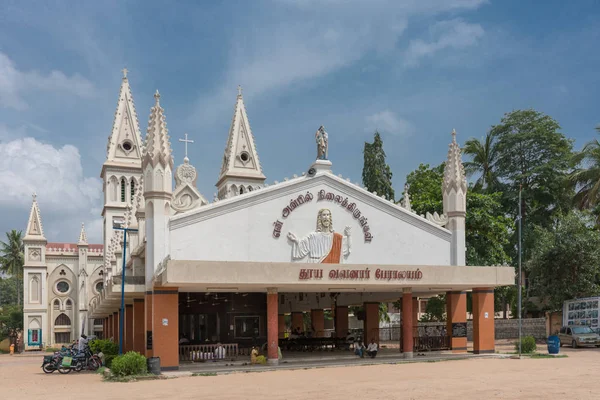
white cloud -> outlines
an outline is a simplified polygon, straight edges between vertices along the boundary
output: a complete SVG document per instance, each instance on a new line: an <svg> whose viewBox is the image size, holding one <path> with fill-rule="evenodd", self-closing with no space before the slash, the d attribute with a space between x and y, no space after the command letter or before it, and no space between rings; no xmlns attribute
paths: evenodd
<svg viewBox="0 0 600 400"><path fill-rule="evenodd" d="M366 117L367 127L365 129L371 133L376 129L380 132L398 136L409 136L414 132L415 128L412 123L398 116L390 110L386 110Z"/></svg>
<svg viewBox="0 0 600 400"><path fill-rule="evenodd" d="M430 40L426 41L421 39L416 39L411 41L405 54L404 65L411 67L417 66L423 58L432 56L436 53L445 49L463 49L477 44L479 40L484 34L483 28L478 24L473 24L465 22L460 19L452 19L454 20L441 21L434 24L430 29Z"/></svg>
<svg viewBox="0 0 600 400"><path fill-rule="evenodd" d="M18 69L13 61L5 54L0 51L0 106L20 110L28 109L28 104L24 98L29 93L36 91L67 92L80 97L92 97L94 94L94 85L88 80L77 74L70 77L59 71L53 70L46 74L41 73L33 70L29 71L22 71Z"/></svg>
<svg viewBox="0 0 600 400"><path fill-rule="evenodd" d="M99 178L84 177L79 150L71 145L65 145L59 148L40 142L33 138L28 137L0 143L0 186L2 190L0 205L4 212L8 209L30 210L32 192L37 193L45 230L58 235L62 238L74 237L70 240L76 240L81 222L85 222L93 229L97 230L102 201L102 184ZM92 240L101 240L101 231L89 232ZM75 232L63 232L64 227L77 230ZM52 236L47 239L53 240Z"/></svg>

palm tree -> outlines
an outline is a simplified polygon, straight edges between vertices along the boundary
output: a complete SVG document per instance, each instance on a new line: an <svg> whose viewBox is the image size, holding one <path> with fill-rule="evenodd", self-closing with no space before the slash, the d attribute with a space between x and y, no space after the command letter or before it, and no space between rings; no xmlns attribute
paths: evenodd
<svg viewBox="0 0 600 400"><path fill-rule="evenodd" d="M0 241L0 270L3 272L15 277L17 292L17 302L19 306L21 303L21 295L19 287L19 282L22 277L24 261L24 248L22 238L22 232L20 231L13 230L6 233L7 239L7 243Z"/></svg>
<svg viewBox="0 0 600 400"><path fill-rule="evenodd" d="M494 169L498 156L498 149L495 140L495 136L490 130L482 140L474 139L467 140L463 149L463 153L471 157L471 161L465 162L464 165L466 174L469 177L475 174L482 174L475 183L475 190L490 191L498 182Z"/></svg>
<svg viewBox="0 0 600 400"><path fill-rule="evenodd" d="M600 143L598 139L595 139L586 144L580 152L575 153L574 158L574 162L578 167L571 173L569 177L572 183L576 184L577 192L574 199L577 205L581 209L591 209L600 205ZM596 128L600 134L600 126Z"/></svg>

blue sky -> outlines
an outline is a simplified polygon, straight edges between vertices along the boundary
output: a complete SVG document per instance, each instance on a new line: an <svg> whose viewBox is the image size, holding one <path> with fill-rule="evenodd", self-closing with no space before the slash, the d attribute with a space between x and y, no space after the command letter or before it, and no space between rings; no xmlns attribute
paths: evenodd
<svg viewBox="0 0 600 400"><path fill-rule="evenodd" d="M510 110L532 107L557 119L566 135L575 139L577 149L595 136L594 127L600 123L600 51L599 2L590 0L533 2L465 0L347 0L161 1L0 1L0 186L0 231L25 228L33 191L37 191L46 235L50 241L77 241L80 223L85 221L90 241L99 241L102 199L99 175L115 110L122 68L127 66L141 128L145 131L155 89L160 90L178 166L183 160L183 145L177 141L186 131L195 141L188 154L199 172L198 187L207 198L212 200L239 83L242 88L263 169L269 183L303 172L315 158L314 131L324 124L330 136L330 155L335 172L356 182L361 180L363 143L378 129L382 135L398 198L407 174L422 163L438 164L445 159L451 130L456 127L459 141L482 136Z"/></svg>

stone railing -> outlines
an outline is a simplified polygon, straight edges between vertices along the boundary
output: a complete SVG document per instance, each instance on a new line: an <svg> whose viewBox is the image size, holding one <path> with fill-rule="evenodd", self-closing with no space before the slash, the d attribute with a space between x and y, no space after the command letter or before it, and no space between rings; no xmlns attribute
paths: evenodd
<svg viewBox="0 0 600 400"><path fill-rule="evenodd" d="M220 344L214 344L186 345L179 345L179 361L195 361L218 360L228 360L237 358L238 354L238 343Z"/></svg>

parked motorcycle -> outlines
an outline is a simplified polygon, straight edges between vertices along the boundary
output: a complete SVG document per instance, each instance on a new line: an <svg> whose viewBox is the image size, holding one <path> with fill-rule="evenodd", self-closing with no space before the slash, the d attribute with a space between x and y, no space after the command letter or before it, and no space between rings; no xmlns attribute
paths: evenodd
<svg viewBox="0 0 600 400"><path fill-rule="evenodd" d="M97 355L93 355L87 346L84 351L76 353L77 354L62 357L57 369L59 373L63 374L67 374L74 370L78 372L82 371L83 369L95 371L102 366L101 360Z"/></svg>
<svg viewBox="0 0 600 400"><path fill-rule="evenodd" d="M62 357L59 355L54 354L56 355L52 355L44 356L44 358L43 363L41 367L45 373L53 373L53 372L58 370L61 362L62 362Z"/></svg>

